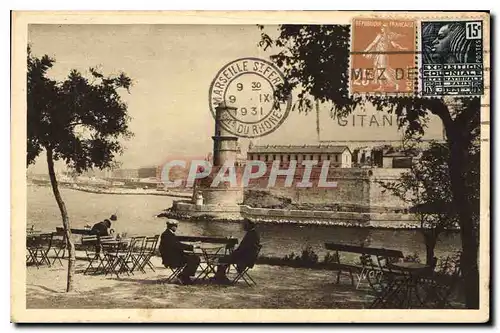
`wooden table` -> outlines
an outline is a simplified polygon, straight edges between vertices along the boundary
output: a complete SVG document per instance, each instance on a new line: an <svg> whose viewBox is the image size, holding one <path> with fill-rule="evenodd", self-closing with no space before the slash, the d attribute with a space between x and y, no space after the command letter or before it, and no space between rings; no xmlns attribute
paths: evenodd
<svg viewBox="0 0 500 333"><path fill-rule="evenodd" d="M230 237L195 236L183 235L176 235L177 239L181 242L193 245L198 245L197 248L193 249L192 254L200 256L200 264L203 265L200 273L195 278L195 280L204 279L208 277L216 272L217 260L220 257L224 255L230 254L238 243L238 239ZM169 279L170 280L175 277L175 269L172 269L173 273Z"/></svg>
<svg viewBox="0 0 500 333"><path fill-rule="evenodd" d="M110 239L100 240L101 244L109 245L124 244L130 243L131 239L127 238L123 238L125 239Z"/></svg>
<svg viewBox="0 0 500 333"><path fill-rule="evenodd" d="M398 269L405 271L411 272L413 273L423 271L429 269L430 267L424 264L416 262L400 262L396 263L392 263L391 266Z"/></svg>
<svg viewBox="0 0 500 333"><path fill-rule="evenodd" d="M231 252L238 243L238 239L230 237L218 237L196 236L185 236L179 235L177 237L180 242L187 243L197 243L206 244L226 246L224 251L226 254Z"/></svg>

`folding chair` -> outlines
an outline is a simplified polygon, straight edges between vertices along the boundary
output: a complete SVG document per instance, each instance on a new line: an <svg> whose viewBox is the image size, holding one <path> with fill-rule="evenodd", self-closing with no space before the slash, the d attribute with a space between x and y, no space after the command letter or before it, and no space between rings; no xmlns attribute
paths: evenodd
<svg viewBox="0 0 500 333"><path fill-rule="evenodd" d="M372 271L377 272L381 271L380 266L376 264L374 260L373 259L372 255L364 253L360 255L360 261L362 268L361 274L366 276L366 278L370 286L373 290L378 290L380 286L380 281L372 278L373 275L368 274ZM353 279L352 272L351 270L351 279ZM352 280L352 284L354 285L354 280ZM338 280L338 275L337 277L337 282Z"/></svg>
<svg viewBox="0 0 500 333"><path fill-rule="evenodd" d="M370 308L396 308L405 301L405 295L401 295L405 282L408 277L405 273L392 268L391 264L399 261L399 258L394 258L377 255L373 256L369 254L364 254L360 256L363 269L362 273L364 278L367 280L371 288L375 293L375 298L370 305ZM372 260L374 256L377 260Z"/></svg>
<svg viewBox="0 0 500 333"><path fill-rule="evenodd" d="M128 243L117 243L109 244L103 243L102 246L103 251L107 259L108 264L106 268L105 276L109 273L115 273L118 278L120 273L125 273L128 275L132 274L132 267L134 262L131 258L131 255L136 242L136 240L132 240ZM127 245L124 249L123 245Z"/></svg>
<svg viewBox="0 0 500 333"><path fill-rule="evenodd" d="M459 283L462 277L460 262L460 252L457 256L453 257L448 256L444 262L440 264L437 272L433 272L432 276L421 278L420 283L423 287L425 294L424 300L421 303L426 304L431 303L434 308L443 308L452 307L449 300Z"/></svg>
<svg viewBox="0 0 500 333"><path fill-rule="evenodd" d="M26 258L26 262L27 264L31 263L35 264L36 267L39 268L39 264L37 256L37 250L38 244L40 240L38 235L28 235L26 238L26 247L27 251Z"/></svg>
<svg viewBox="0 0 500 333"><path fill-rule="evenodd" d="M166 268L170 269L171 273L167 278L165 282L167 283L171 283L172 282L179 277L180 274L186 266L188 264L183 264L183 265L176 267L172 267L168 265L165 265Z"/></svg>
<svg viewBox="0 0 500 333"><path fill-rule="evenodd" d="M96 273L102 268L105 263L102 261L103 257L101 255L101 247L97 236L93 235L94 236L83 236L81 240L83 249L84 249L87 260L89 263L83 274L86 274L92 270ZM94 264L98 264L95 267Z"/></svg>
<svg viewBox="0 0 500 333"><path fill-rule="evenodd" d="M141 262L141 260L145 254L146 248L146 236L136 236L138 237L133 237L131 238L134 243L134 245L132 249L131 256L130 260L132 261L133 265L130 272L134 272L137 268L138 269L143 273L145 273L145 270L140 268Z"/></svg>
<svg viewBox="0 0 500 333"><path fill-rule="evenodd" d="M39 265L46 263L50 268L51 264L48 256L48 252L50 251L52 244L52 233L44 233L46 234L41 234L34 236L27 236L27 245L28 255L27 259L32 261L39 270Z"/></svg>
<svg viewBox="0 0 500 333"><path fill-rule="evenodd" d="M252 255L251 259L243 270L238 269L237 264L231 264L236 271L236 273L235 277L231 280L231 284L233 285L237 283L240 279L244 279L242 280L245 281L248 286L254 286L257 284L256 283L253 279L248 273L249 270L254 267L256 261L263 246L259 245L256 250L254 254Z"/></svg>
<svg viewBox="0 0 500 333"><path fill-rule="evenodd" d="M405 300L404 295L400 296L404 283L403 276L397 277L394 276L390 273L384 271L379 270L374 278L370 273L366 274L366 278L368 281L370 286L375 293L375 298L372 302L369 307L372 308L395 308Z"/></svg>
<svg viewBox="0 0 500 333"><path fill-rule="evenodd" d="M106 273L110 268L109 266L113 263L111 259L103 249L103 245L110 241L114 241L113 236L99 236L93 235L91 236L82 236L82 245L84 245L85 252L88 260L89 261L89 265L84 273L88 272L90 269L94 269L94 274L101 273ZM97 262L97 266L92 266Z"/></svg>
<svg viewBox="0 0 500 333"><path fill-rule="evenodd" d="M102 265L101 265L103 272L106 276L110 273L113 273L116 265L118 264L118 254L120 249L119 244L113 243L103 243L100 248L102 257L101 261ZM118 273L117 276L118 278Z"/></svg>
<svg viewBox="0 0 500 333"><path fill-rule="evenodd" d="M122 264L124 268L129 272L127 273L133 274L134 269L136 266L137 260L135 255L133 254L137 251L137 247L139 247L139 250L143 245L143 240L140 238L131 238L131 239L128 245L128 252L126 256L122 259Z"/></svg>
<svg viewBox="0 0 500 333"><path fill-rule="evenodd" d="M55 264L56 260L60 262L61 267L63 264L61 260L62 259L64 259L66 251L67 246L66 237L58 232L54 232L53 234L52 241L52 249L54 253L54 258L51 264Z"/></svg>
<svg viewBox="0 0 500 333"><path fill-rule="evenodd" d="M146 237L145 241L144 250L142 256L138 259L139 265L138 263L138 267L141 271L145 272L145 267L148 266L154 273L155 271L154 267L150 260L155 253L157 244L158 243L159 235L155 235L155 236Z"/></svg>

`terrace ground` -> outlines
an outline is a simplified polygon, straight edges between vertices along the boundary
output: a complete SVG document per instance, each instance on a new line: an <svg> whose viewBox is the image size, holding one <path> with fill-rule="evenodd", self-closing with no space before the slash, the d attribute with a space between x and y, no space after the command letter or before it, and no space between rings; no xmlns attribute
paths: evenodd
<svg viewBox="0 0 500 333"><path fill-rule="evenodd" d="M250 288L242 281L234 286L224 286L201 283L188 286L162 283L171 272L161 266L160 258L154 257L152 261L156 268L156 272L137 273L127 276L84 275L83 271L88 263L82 260L76 260L75 290L69 293L65 293L67 261L63 261L64 267L57 263L51 267L27 267L27 287L26 294L27 308L163 308L278 308L309 309L341 308L360 309L369 306L373 298L366 282L362 282L357 286L352 286L348 279L338 284L334 283L334 272L330 271L261 265L256 265L250 273L258 285Z"/></svg>

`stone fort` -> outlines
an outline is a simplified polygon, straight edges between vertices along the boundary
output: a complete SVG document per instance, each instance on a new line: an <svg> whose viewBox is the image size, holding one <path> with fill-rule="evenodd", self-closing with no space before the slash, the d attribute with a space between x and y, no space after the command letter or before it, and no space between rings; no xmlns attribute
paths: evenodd
<svg viewBox="0 0 500 333"><path fill-rule="evenodd" d="M347 146L326 145L306 146L250 146L246 157L247 161L262 161L267 164L278 161L281 169L286 169L291 161L295 160L298 162L292 186L284 186L286 176L278 176L275 185L268 188L270 167L262 177L251 180L247 186L232 186L223 182L216 187L210 186L219 169L228 162L234 165L239 182L245 162L238 161L238 138L227 131L221 126L221 118L228 112L232 112L231 108L223 105L216 108L215 132L213 138L213 167L210 176L200 180L195 186L192 201L175 201L171 211L187 217L202 217L218 219L238 219L244 217L259 219L281 219L298 221L311 219L337 222L350 221L354 223L367 223L371 221L379 221L383 224L408 224L415 220L413 216L409 215L405 203L384 190L379 182L396 181L406 169L398 168L372 168L352 167L352 153ZM323 188L315 186L303 188L294 185L302 180L305 168L300 166L301 161L312 160L319 162L312 168L310 179L313 184L319 179L323 163L329 162L327 181L336 182L337 186L333 188Z"/></svg>

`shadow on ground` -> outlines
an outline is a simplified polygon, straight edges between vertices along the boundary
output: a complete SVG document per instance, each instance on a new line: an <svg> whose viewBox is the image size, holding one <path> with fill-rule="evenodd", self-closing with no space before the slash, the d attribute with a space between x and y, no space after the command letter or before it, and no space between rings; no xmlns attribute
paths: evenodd
<svg viewBox="0 0 500 333"><path fill-rule="evenodd" d="M77 272L75 276L75 290L69 293L65 293L66 279L66 268L57 264L52 267L27 267L27 300L27 308L202 308L269 308L280 309L361 308L367 307L374 298L363 282L357 287L351 285L347 278L339 284L334 284L334 273L330 271L304 269L263 265L256 265L251 273L258 286L248 287L243 281L234 286L225 286L202 283L187 286L164 283L170 271L162 268L158 258L154 258L156 272L149 271L128 276L82 275L82 271L85 267L85 262L77 260Z"/></svg>

